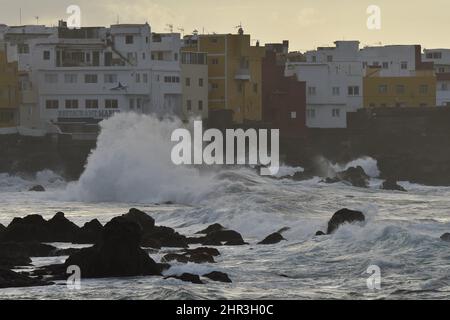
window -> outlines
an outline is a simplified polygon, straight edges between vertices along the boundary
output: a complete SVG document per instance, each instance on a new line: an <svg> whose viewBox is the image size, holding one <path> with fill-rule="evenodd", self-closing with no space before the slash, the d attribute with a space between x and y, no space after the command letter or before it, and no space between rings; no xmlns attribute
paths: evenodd
<svg viewBox="0 0 450 320"><path fill-rule="evenodd" d="M389 67L389 62L383 62L382 67L384 69L388 69Z"/></svg>
<svg viewBox="0 0 450 320"><path fill-rule="evenodd" d="M46 100L46 109L58 109L59 107L59 101L57 100Z"/></svg>
<svg viewBox="0 0 450 320"><path fill-rule="evenodd" d="M135 106L135 101L134 99L130 99L129 102L129 108L130 110L134 110Z"/></svg>
<svg viewBox="0 0 450 320"><path fill-rule="evenodd" d="M118 79L117 74L105 74L104 77L104 83L117 83L118 81Z"/></svg>
<svg viewBox="0 0 450 320"><path fill-rule="evenodd" d="M212 64L214 65L218 65L219 63L219 59L215 58L214 57L211 61Z"/></svg>
<svg viewBox="0 0 450 320"><path fill-rule="evenodd" d="M21 54L29 54L30 51L29 46L28 44L18 44L18 53Z"/></svg>
<svg viewBox="0 0 450 320"><path fill-rule="evenodd" d="M449 87L447 82L443 82L445 83L442 83L440 87L441 89L441 91L448 91Z"/></svg>
<svg viewBox="0 0 450 320"><path fill-rule="evenodd" d="M212 83L211 87L212 85L212 89L218 89L219 87L220 86L216 83Z"/></svg>
<svg viewBox="0 0 450 320"><path fill-rule="evenodd" d="M98 100L93 99L89 99L85 101L85 108L88 109L98 109L99 107L99 105Z"/></svg>
<svg viewBox="0 0 450 320"><path fill-rule="evenodd" d="M164 79L165 82L168 83L178 83L180 82L180 78L175 76L166 76Z"/></svg>
<svg viewBox="0 0 450 320"><path fill-rule="evenodd" d="M73 99L71 100L65 100L65 108L68 109L78 109L78 100L73 100Z"/></svg>
<svg viewBox="0 0 450 320"><path fill-rule="evenodd" d="M340 87L334 87L333 86L332 91L333 96L340 96Z"/></svg>
<svg viewBox="0 0 450 320"><path fill-rule="evenodd" d="M441 73L445 73L445 68L444 67L440 67L439 69L438 67L438 72Z"/></svg>
<svg viewBox="0 0 450 320"><path fill-rule="evenodd" d="M190 100L188 100L186 101L187 111L191 111L192 109L192 101Z"/></svg>
<svg viewBox="0 0 450 320"><path fill-rule="evenodd" d="M403 85L397 85L396 88L396 93L399 94L404 94L405 92L405 86Z"/></svg>
<svg viewBox="0 0 450 320"><path fill-rule="evenodd" d="M177 61L179 60L179 56L178 53L174 53L174 60Z"/></svg>
<svg viewBox="0 0 450 320"><path fill-rule="evenodd" d="M90 84L97 83L98 81L98 76L95 74L86 74L85 77L85 83Z"/></svg>
<svg viewBox="0 0 450 320"><path fill-rule="evenodd" d="M44 51L43 54L43 60L50 60L50 51Z"/></svg>
<svg viewBox="0 0 450 320"><path fill-rule="evenodd" d="M290 114L291 118L292 119L296 119L297 117L297 112L291 112L291 116Z"/></svg>
<svg viewBox="0 0 450 320"><path fill-rule="evenodd" d="M316 114L314 109L308 109L307 112L307 117L310 118L315 118Z"/></svg>
<svg viewBox="0 0 450 320"><path fill-rule="evenodd" d="M66 74L64 75L65 83L71 84L76 83L77 83L78 76L76 75L78 74Z"/></svg>
<svg viewBox="0 0 450 320"><path fill-rule="evenodd" d="M360 92L360 90L359 86L349 86L348 89L348 95L351 96L359 96Z"/></svg>
<svg viewBox="0 0 450 320"><path fill-rule="evenodd" d="M308 87L308 95L313 96L317 95L316 94L316 87Z"/></svg>
<svg viewBox="0 0 450 320"><path fill-rule="evenodd" d="M401 69L403 70L407 70L408 68L408 63L404 61L402 62L401 63Z"/></svg>
<svg viewBox="0 0 450 320"><path fill-rule="evenodd" d="M136 101L136 107L137 109L141 109L142 105L142 100L141 98L137 98Z"/></svg>
<svg viewBox="0 0 450 320"><path fill-rule="evenodd" d="M332 112L332 117L337 118L341 117L340 116L340 109L333 109Z"/></svg>
<svg viewBox="0 0 450 320"><path fill-rule="evenodd" d="M201 78L199 80L199 87L203 87L204 85L204 80L205 79Z"/></svg>
<svg viewBox="0 0 450 320"><path fill-rule="evenodd" d="M190 82L191 79L190 78L186 78L185 81L185 85L188 87L190 87L191 81Z"/></svg>
<svg viewBox="0 0 450 320"><path fill-rule="evenodd" d="M333 56L329 55L327 57L327 62L332 62L333 60Z"/></svg>
<svg viewBox="0 0 450 320"><path fill-rule="evenodd" d="M105 102L105 108L108 109L118 109L118 100L116 99L106 99Z"/></svg>
<svg viewBox="0 0 450 320"><path fill-rule="evenodd" d="M313 63L317 62L317 57L316 56L312 56L312 61Z"/></svg>
<svg viewBox="0 0 450 320"><path fill-rule="evenodd" d="M145 73L143 75L143 81L144 83L148 83L148 75L149 74Z"/></svg>
<svg viewBox="0 0 450 320"><path fill-rule="evenodd" d="M423 94L427 94L428 92L428 85L421 85L420 88L420 93Z"/></svg>
<svg viewBox="0 0 450 320"><path fill-rule="evenodd" d="M58 74L45 74L45 82L47 83L51 83L53 84L58 82Z"/></svg>
<svg viewBox="0 0 450 320"><path fill-rule="evenodd" d="M140 73L136 73L135 77L136 79L136 83L140 83L141 81L141 77Z"/></svg>
<svg viewBox="0 0 450 320"><path fill-rule="evenodd" d="M382 94L386 94L388 91L388 86L386 85L379 85L378 90L379 93Z"/></svg>
<svg viewBox="0 0 450 320"><path fill-rule="evenodd" d="M198 102L198 109L199 111L203 111L203 101L201 100L199 101Z"/></svg>
<svg viewBox="0 0 450 320"><path fill-rule="evenodd" d="M128 44L133 44L134 42L134 37L131 35L127 35L125 39L125 43Z"/></svg>

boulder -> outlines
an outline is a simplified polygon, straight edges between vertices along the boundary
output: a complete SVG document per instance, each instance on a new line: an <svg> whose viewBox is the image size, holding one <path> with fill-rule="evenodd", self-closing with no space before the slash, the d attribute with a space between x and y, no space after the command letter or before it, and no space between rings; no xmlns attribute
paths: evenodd
<svg viewBox="0 0 450 320"><path fill-rule="evenodd" d="M317 231L315 235L316 236L322 236L327 235L322 231Z"/></svg>
<svg viewBox="0 0 450 320"><path fill-rule="evenodd" d="M96 219L92 220L92 221L85 223L83 227L79 229L76 235L75 235L73 243L80 244L96 244L101 238L101 236L103 228L102 224Z"/></svg>
<svg viewBox="0 0 450 320"><path fill-rule="evenodd" d="M209 263L215 263L214 257L206 252L194 251L193 252L189 252L182 254L171 253L164 256L162 259L163 262L167 262L176 261L180 263L189 263L189 262L198 264Z"/></svg>
<svg viewBox="0 0 450 320"><path fill-rule="evenodd" d="M28 190L31 192L44 192L46 191L44 187L41 185L36 185L32 187Z"/></svg>
<svg viewBox="0 0 450 320"><path fill-rule="evenodd" d="M233 230L220 230L222 231L217 231L209 233L206 236L203 243L206 244L213 244L211 245L217 244L225 242L225 245L232 246L240 245L244 245L246 244L243 239L240 233L237 232Z"/></svg>
<svg viewBox="0 0 450 320"><path fill-rule="evenodd" d="M364 170L361 166L356 166L358 167L351 167L346 170L342 172L337 173L337 178L342 181L346 181L352 184L353 186L363 188L367 188L368 186L369 181L370 177L366 174Z"/></svg>
<svg viewBox="0 0 450 320"><path fill-rule="evenodd" d="M284 240L286 240L280 233L276 232L268 236L262 241L257 244L263 245L276 244Z"/></svg>
<svg viewBox="0 0 450 320"><path fill-rule="evenodd" d="M189 262L189 258L188 257L184 255L171 253L164 256L161 261L167 263L171 262L176 261L180 263L187 263Z"/></svg>
<svg viewBox="0 0 450 320"><path fill-rule="evenodd" d="M144 250L140 248L141 240L141 227L137 224L123 217L118 217L113 219L104 227L101 239L95 246L81 250L68 258L65 263L66 266L75 265L80 266L82 277L87 278L97 278L120 277L134 276L155 275L160 275L167 265L157 264Z"/></svg>
<svg viewBox="0 0 450 320"><path fill-rule="evenodd" d="M12 222L7 227L3 234L2 241L13 242L31 242L35 241L40 242L50 242L49 235L49 229L46 220L42 216L38 215L30 215L23 218L14 218Z"/></svg>
<svg viewBox="0 0 450 320"><path fill-rule="evenodd" d="M184 251L185 253L190 255L199 254L207 254L211 256L216 257L221 255L219 251L215 248L199 247L200 248L192 249L185 249Z"/></svg>
<svg viewBox="0 0 450 320"><path fill-rule="evenodd" d="M7 257L47 257L52 256L57 249L56 247L49 245L36 242L4 242L0 244L0 256Z"/></svg>
<svg viewBox="0 0 450 320"><path fill-rule="evenodd" d="M440 239L444 241L450 242L450 233L446 233L442 235Z"/></svg>
<svg viewBox="0 0 450 320"><path fill-rule="evenodd" d="M127 214L123 215L125 218L136 223L141 227L144 234L148 232L151 232L152 230L155 226L155 221L151 216L144 212L134 208L131 208Z"/></svg>
<svg viewBox="0 0 450 320"><path fill-rule="evenodd" d="M165 279L169 279L172 278L180 280L186 282L190 282L194 284L203 284L203 282L201 281L199 276L197 275L187 273L183 273L181 276L176 275L165 277Z"/></svg>
<svg viewBox="0 0 450 320"><path fill-rule="evenodd" d="M181 235L171 228L162 226L156 226L146 233L145 232L143 236L141 245L145 247L155 248L158 249L162 247L175 248L188 248L188 244L186 236Z"/></svg>
<svg viewBox="0 0 450 320"><path fill-rule="evenodd" d="M209 279L217 282L232 283L232 281L227 274L220 272L215 271L204 275L203 276Z"/></svg>
<svg viewBox="0 0 450 320"><path fill-rule="evenodd" d="M32 278L26 275L17 273L6 269L0 269L0 288L11 288L30 287L45 286L53 284L53 283Z"/></svg>
<svg viewBox="0 0 450 320"><path fill-rule="evenodd" d="M216 223L216 224L211 225L207 227L207 228L196 233L197 234L202 234L206 235L210 233L225 230L225 228L220 224Z"/></svg>
<svg viewBox="0 0 450 320"><path fill-rule="evenodd" d="M1 241L4 234L6 230L6 227L1 224L0 225L0 241Z"/></svg>
<svg viewBox="0 0 450 320"><path fill-rule="evenodd" d="M48 237L49 241L54 242L73 242L80 230L80 228L74 223L68 220L62 212L57 212L54 217L47 222L47 227L49 232Z"/></svg>
<svg viewBox="0 0 450 320"><path fill-rule="evenodd" d="M355 211L347 209L342 209L334 214L328 224L327 234L331 234L337 230L340 226L346 223L364 222L365 221L365 217L363 213L358 211Z"/></svg>
<svg viewBox="0 0 450 320"><path fill-rule="evenodd" d="M406 188L405 190L402 186L398 185L397 180L393 179L388 179L382 184L381 189L385 190L396 191L406 192Z"/></svg>

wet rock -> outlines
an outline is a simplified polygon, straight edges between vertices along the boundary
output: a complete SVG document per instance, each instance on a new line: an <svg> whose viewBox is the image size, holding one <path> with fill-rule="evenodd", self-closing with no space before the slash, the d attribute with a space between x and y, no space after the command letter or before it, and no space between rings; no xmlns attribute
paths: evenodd
<svg viewBox="0 0 450 320"><path fill-rule="evenodd" d="M164 256L162 260L163 262L167 262L176 261L180 263L194 263L198 264L211 263L215 263L214 257L211 255L205 252L197 252L193 251L195 252L190 252L182 254L171 253Z"/></svg>
<svg viewBox="0 0 450 320"><path fill-rule="evenodd" d="M1 224L0 225L0 241L1 241L4 234L6 230L6 227Z"/></svg>
<svg viewBox="0 0 450 320"><path fill-rule="evenodd" d="M142 246L146 247L157 248L165 247L172 248L187 248L188 246L187 238L185 236L181 235L171 228L162 226L156 226L147 232L143 235Z"/></svg>
<svg viewBox="0 0 450 320"><path fill-rule="evenodd" d="M137 224L123 217L118 217L111 220L104 228L102 233L102 237L98 244L90 248L82 249L77 253L69 257L65 263L66 266L75 265L80 266L83 278L101 278L152 275L161 275L161 272L168 266L155 263L144 250L140 248L141 238L141 227Z"/></svg>
<svg viewBox="0 0 450 320"><path fill-rule="evenodd" d="M152 230L155 226L155 221L151 216L144 212L134 208L131 208L127 214L123 215L125 218L138 224L142 229L143 234L148 233L146 232L151 232Z"/></svg>
<svg viewBox="0 0 450 320"><path fill-rule="evenodd" d="M220 272L215 271L208 274L202 275L205 277L211 280L218 282L228 283L232 283L232 281L227 274Z"/></svg>
<svg viewBox="0 0 450 320"><path fill-rule="evenodd" d="M322 231L317 231L315 235L316 236L322 236L327 235Z"/></svg>
<svg viewBox="0 0 450 320"><path fill-rule="evenodd" d="M203 284L203 282L201 281L199 276L197 275L186 273L184 273L180 276L175 276L177 275L165 277L167 278L164 279L168 279L172 278L180 280L184 282L189 282L195 284Z"/></svg>
<svg viewBox="0 0 450 320"><path fill-rule="evenodd" d="M73 242L73 243L80 244L96 244L101 238L101 236L103 228L102 224L96 219L92 220L92 221L85 223L83 227L79 229L77 233Z"/></svg>
<svg viewBox="0 0 450 320"><path fill-rule="evenodd" d="M54 217L47 222L48 233L49 231L48 237L49 241L54 242L73 242L78 233L80 229L77 225L72 222L68 220L62 212L57 212Z"/></svg>
<svg viewBox="0 0 450 320"><path fill-rule="evenodd" d="M225 228L220 224L216 223L216 224L211 225L207 227L207 228L196 233L197 234L202 234L206 235L210 233L225 230Z"/></svg>
<svg viewBox="0 0 450 320"><path fill-rule="evenodd" d="M290 230L290 227L285 227L283 228L278 231L278 233L283 234L285 232Z"/></svg>
<svg viewBox="0 0 450 320"><path fill-rule="evenodd" d="M262 241L257 244L263 245L276 244L284 240L286 240L280 233L276 232L268 236Z"/></svg>
<svg viewBox="0 0 450 320"><path fill-rule="evenodd" d="M450 242L450 233L446 233L441 236L441 240L445 241Z"/></svg>
<svg viewBox="0 0 450 320"><path fill-rule="evenodd" d="M302 172L296 172L291 178L296 181L303 181L312 179L314 176L314 172L311 170L306 170Z"/></svg>
<svg viewBox="0 0 450 320"><path fill-rule="evenodd" d="M41 185L36 185L32 187L28 190L31 192L44 192L46 191L44 187Z"/></svg>
<svg viewBox="0 0 450 320"><path fill-rule="evenodd" d="M352 184L353 186L363 188L368 188L369 181L370 177L366 174L364 170L361 166L356 166L358 167L351 167L346 170L342 172L337 173L337 174L336 178L342 181L346 181Z"/></svg>
<svg viewBox="0 0 450 320"><path fill-rule="evenodd" d="M187 249L183 251L187 254L193 255L196 254L207 254L211 256L216 257L221 255L219 251L215 248L199 247L200 248L192 249Z"/></svg>
<svg viewBox="0 0 450 320"><path fill-rule="evenodd" d="M346 223L364 222L365 221L365 217L363 213L358 211L355 211L347 209L342 209L334 214L328 224L327 234L331 234L337 230L340 226Z"/></svg>
<svg viewBox="0 0 450 320"><path fill-rule="evenodd" d="M42 216L38 215L30 215L23 218L14 218L12 222L8 226L3 234L2 241L15 242L31 242L35 241L40 242L50 242L49 235L49 229L46 220Z"/></svg>
<svg viewBox="0 0 450 320"><path fill-rule="evenodd" d="M189 262L189 258L187 256L179 254L175 254L171 253L164 256L161 261L164 262L168 263L171 262L176 261L180 263L187 263Z"/></svg>
<svg viewBox="0 0 450 320"><path fill-rule="evenodd" d="M5 269L0 269L0 288L13 288L30 287L45 286L53 284L53 283L32 278L28 276L21 274Z"/></svg>
<svg viewBox="0 0 450 320"><path fill-rule="evenodd" d="M381 189L386 190L395 191L399 191L406 192L406 188L405 190L402 186L398 185L397 180L393 179L388 179L382 184Z"/></svg>
<svg viewBox="0 0 450 320"><path fill-rule="evenodd" d="M12 257L4 256L0 253L0 268L7 269L11 269L19 267L30 266L32 262L31 258L26 256L22 256Z"/></svg>
<svg viewBox="0 0 450 320"><path fill-rule="evenodd" d="M225 245L231 246L244 245L246 244L243 239L241 235L237 232L233 230L220 230L222 231L218 231L212 232L207 234L203 243L207 245L211 244L221 243L225 242Z"/></svg>
<svg viewBox="0 0 450 320"><path fill-rule="evenodd" d="M5 242L0 244L0 256L9 257L47 257L51 256L53 252L57 250L56 247L49 245L36 242L27 242L23 243L17 242Z"/></svg>

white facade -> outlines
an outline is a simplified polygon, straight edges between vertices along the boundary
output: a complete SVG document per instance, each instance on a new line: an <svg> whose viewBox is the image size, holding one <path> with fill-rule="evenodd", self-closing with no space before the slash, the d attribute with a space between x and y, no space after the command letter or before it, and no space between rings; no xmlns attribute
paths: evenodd
<svg viewBox="0 0 450 320"><path fill-rule="evenodd" d="M436 94L437 106L450 106L450 49L425 49L422 57L424 61L429 62L433 62L435 69L437 81Z"/></svg>
<svg viewBox="0 0 450 320"><path fill-rule="evenodd" d="M358 57L359 42L355 41L340 42L336 42L336 47L328 48L319 48L318 50L305 52L307 63L296 62L287 64L286 69L286 76L296 75L299 81L306 81L307 108L306 121L309 128L343 128L347 127L347 113L355 111L363 106L363 93L362 89L363 79L363 69Z"/></svg>
<svg viewBox="0 0 450 320"><path fill-rule="evenodd" d="M181 94L179 50L180 52L180 34L164 35L152 34L149 24L141 25L114 25L109 28L98 27L75 29L68 29L63 25L58 28L44 28L49 34L45 37L32 34L18 42L9 41L9 52L19 63L21 69L24 73L22 81L23 92L22 125L45 132L59 131L55 124L75 123L95 124L117 112L127 112L152 113L162 116L168 114L181 114Z"/></svg>

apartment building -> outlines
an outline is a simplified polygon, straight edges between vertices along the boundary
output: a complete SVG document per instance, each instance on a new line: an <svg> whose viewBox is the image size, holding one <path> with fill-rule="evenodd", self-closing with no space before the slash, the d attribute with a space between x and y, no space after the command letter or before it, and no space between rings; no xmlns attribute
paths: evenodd
<svg viewBox="0 0 450 320"><path fill-rule="evenodd" d="M364 89L364 106L372 108L379 107L432 107L436 106L436 79L434 71L433 63L422 61L421 47L417 45L413 46L392 46L365 48L360 52L365 66Z"/></svg>
<svg viewBox="0 0 450 320"><path fill-rule="evenodd" d="M359 56L359 41L336 41L334 47L320 47L315 50L306 52L304 55L305 62L287 62L285 72L286 76L296 76L298 81L302 81L306 82L306 125L310 128L347 128L347 113L355 111L363 106L362 85L363 87L363 66L360 61Z"/></svg>
<svg viewBox="0 0 450 320"><path fill-rule="evenodd" d="M6 53L1 46L0 48L0 133L16 133L17 128L19 104L18 69L17 63L14 62L10 63L7 60ZM1 39L0 44L1 45Z"/></svg>
<svg viewBox="0 0 450 320"><path fill-rule="evenodd" d="M427 62L433 62L436 75L436 94L437 106L450 106L450 49L425 49L423 55L423 60Z"/></svg>
<svg viewBox="0 0 450 320"><path fill-rule="evenodd" d="M57 28L33 27L12 28L6 31L5 38L9 47L8 54L12 60L18 61L21 74L20 80L23 99L21 123L22 129L42 133L70 133L81 138L95 136L98 122L118 112L135 112L163 116L169 114L181 115L182 92L181 88L180 49L180 34L160 34L152 33L149 24L123 24L113 25L109 28L101 27L89 27L70 30L62 20Z"/></svg>
<svg viewBox="0 0 450 320"><path fill-rule="evenodd" d="M207 53L208 57L209 112L220 111L226 110L232 112L233 122L240 124L246 122L261 121L262 117L262 60L265 54L265 48L259 46L258 42L256 46L251 45L251 40L250 35L244 34L243 28L239 28L238 34L219 34L199 35L193 38L188 36L186 40L187 46L184 50L189 51L203 52Z"/></svg>
<svg viewBox="0 0 450 320"><path fill-rule="evenodd" d="M199 52L181 51L181 70L183 94L183 120L196 119L208 119L208 74L207 53Z"/></svg>

